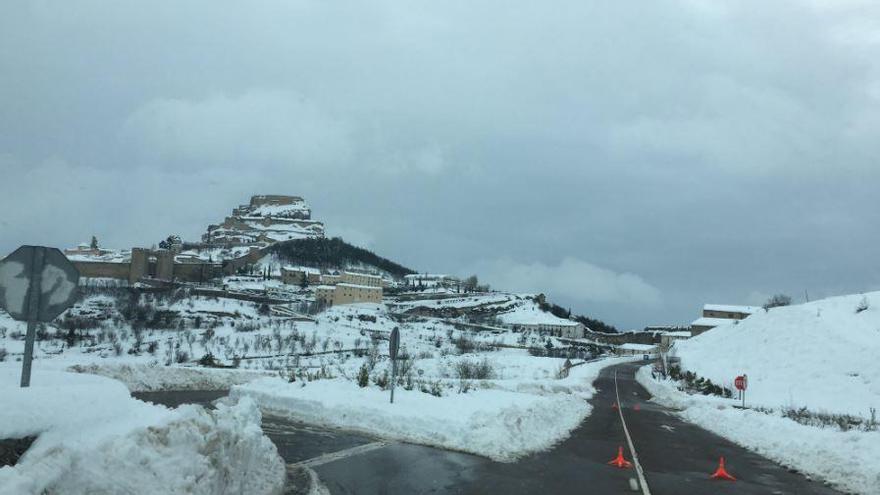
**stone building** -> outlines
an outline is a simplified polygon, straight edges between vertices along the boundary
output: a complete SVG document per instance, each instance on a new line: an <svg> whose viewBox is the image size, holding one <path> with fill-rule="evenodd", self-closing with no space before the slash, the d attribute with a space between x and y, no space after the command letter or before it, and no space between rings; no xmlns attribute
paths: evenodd
<svg viewBox="0 0 880 495"><path fill-rule="evenodd" d="M315 287L315 297L317 302L327 305L340 305L358 303L382 303L383 289L380 287L342 283L333 286L325 285Z"/></svg>
<svg viewBox="0 0 880 495"><path fill-rule="evenodd" d="M691 332L694 336L698 335L718 326L723 325L746 318L752 314L763 309L762 307L729 305L707 304L704 305L701 317L691 323Z"/></svg>
<svg viewBox="0 0 880 495"><path fill-rule="evenodd" d="M305 277L309 285L319 284L322 283L322 278L319 270L302 267L282 267L281 272L281 279L284 284L295 285L302 285Z"/></svg>
<svg viewBox="0 0 880 495"><path fill-rule="evenodd" d="M333 304L337 305L357 303L381 303L382 299L383 289L380 287L364 285L359 285L347 283L340 283L335 286L333 300Z"/></svg>
<svg viewBox="0 0 880 495"><path fill-rule="evenodd" d="M318 303L329 306L333 304L334 295L335 291L335 286L322 285L315 287L315 298Z"/></svg>
<svg viewBox="0 0 880 495"><path fill-rule="evenodd" d="M341 274L339 283L346 284L367 286L374 287L382 287L382 277L377 275L365 274L347 271L346 271Z"/></svg>

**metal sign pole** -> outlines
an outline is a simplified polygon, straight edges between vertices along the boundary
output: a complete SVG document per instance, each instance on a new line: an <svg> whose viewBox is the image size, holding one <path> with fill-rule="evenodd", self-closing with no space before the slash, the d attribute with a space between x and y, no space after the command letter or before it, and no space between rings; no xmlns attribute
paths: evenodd
<svg viewBox="0 0 880 495"><path fill-rule="evenodd" d="M397 369L396 359L392 358L392 373L391 392L390 403L394 404L394 392L396 379Z"/></svg>
<svg viewBox="0 0 880 495"><path fill-rule="evenodd" d="M389 355L392 364L391 395L390 401L393 405L394 399L394 392L397 370L397 366L396 362L399 349L399 330L396 326L392 331L389 337Z"/></svg>
<svg viewBox="0 0 880 495"><path fill-rule="evenodd" d="M21 384L22 388L29 387L30 383L33 353L35 334L42 294L42 274L45 258L45 248L37 248L33 250L31 266L31 273L29 290L27 298L28 303L27 314L27 330L24 354L22 367Z"/></svg>

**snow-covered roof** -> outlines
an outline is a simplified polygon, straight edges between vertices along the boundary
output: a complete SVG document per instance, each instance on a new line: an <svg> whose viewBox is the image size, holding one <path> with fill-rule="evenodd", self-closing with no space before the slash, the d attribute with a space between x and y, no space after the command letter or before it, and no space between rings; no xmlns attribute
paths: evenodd
<svg viewBox="0 0 880 495"><path fill-rule="evenodd" d="M322 272L318 269L310 267L286 265L282 267L282 270L289 271L296 271L309 273L314 274L319 274Z"/></svg>
<svg viewBox="0 0 880 495"><path fill-rule="evenodd" d="M629 343L625 343L618 346L619 349L639 351L651 351L656 350L656 345L647 344Z"/></svg>
<svg viewBox="0 0 880 495"><path fill-rule="evenodd" d="M663 335L671 337L679 337L688 338L692 336L692 333L689 331L667 331L669 332L664 332Z"/></svg>
<svg viewBox="0 0 880 495"><path fill-rule="evenodd" d="M348 271L346 271L343 273L350 275L367 277L377 279L381 279L382 277L378 275L361 273Z"/></svg>
<svg viewBox="0 0 880 495"><path fill-rule="evenodd" d="M545 312L533 305L527 306L520 306L511 311L499 314L498 317L503 323L514 325L543 325L566 326L576 326L581 324L578 322L558 317L550 313Z"/></svg>
<svg viewBox="0 0 880 495"><path fill-rule="evenodd" d="M277 216L282 217L299 212L306 213L310 210L307 204L303 201L292 204L276 205L266 204L254 207L249 213L252 216Z"/></svg>
<svg viewBox="0 0 880 495"><path fill-rule="evenodd" d="M706 311L710 311L727 312L751 314L756 312L762 309L761 307L753 306L729 305L709 304L705 304L703 309Z"/></svg>
<svg viewBox="0 0 880 495"><path fill-rule="evenodd" d="M691 326L709 326L713 327L718 326L725 325L739 320L735 320L723 318L717 318L701 317L691 323Z"/></svg>
<svg viewBox="0 0 880 495"><path fill-rule="evenodd" d="M100 262L121 263L130 262L131 256L130 250L108 250L100 249L99 254L89 253L80 253L69 251L67 251L65 255L70 261L89 262Z"/></svg>

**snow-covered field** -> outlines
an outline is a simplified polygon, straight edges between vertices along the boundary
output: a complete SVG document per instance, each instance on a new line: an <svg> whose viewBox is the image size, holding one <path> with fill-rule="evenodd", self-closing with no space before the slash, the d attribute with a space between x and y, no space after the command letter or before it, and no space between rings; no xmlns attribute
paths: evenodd
<svg viewBox="0 0 880 495"><path fill-rule="evenodd" d="M695 338L675 343L674 352L681 360L681 368L731 389L734 376L748 374L747 404L752 410L735 409L738 400L702 395L687 395L674 381L654 380L646 367L639 371L638 379L662 404L681 409L686 419L777 461L833 483L847 490L867 494L880 494L880 436L877 411L880 407L880 292L836 297L800 305L762 310L744 320L713 329Z"/></svg>
<svg viewBox="0 0 880 495"><path fill-rule="evenodd" d="M0 494L18 495L35 494L149 493L154 494L236 494L240 493L281 494L285 479L284 465L273 445L260 429L260 411L252 401L245 399L231 405L221 405L215 410L207 410L199 406L184 406L173 410L132 399L123 383L96 376L43 370L31 388L19 389L17 369L6 367L0 371L0 397L4 398L0 412L0 438L20 438L36 435L36 440L16 465L0 468Z"/></svg>

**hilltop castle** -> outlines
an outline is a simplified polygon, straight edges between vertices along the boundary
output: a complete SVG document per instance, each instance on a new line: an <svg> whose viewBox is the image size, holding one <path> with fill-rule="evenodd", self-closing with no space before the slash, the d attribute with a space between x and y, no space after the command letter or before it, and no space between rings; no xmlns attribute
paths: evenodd
<svg viewBox="0 0 880 495"><path fill-rule="evenodd" d="M249 204L236 207L222 224L209 226L200 243L183 242L178 238L168 246L152 249L139 247L118 251L94 248L85 245L64 251L80 272L82 277L123 279L132 284L144 279L202 282L236 272L256 263L265 255L272 244L287 240L324 237L324 223L311 219L311 210L302 197L277 195L260 195L252 197Z"/></svg>
<svg viewBox="0 0 880 495"><path fill-rule="evenodd" d="M271 243L288 240L306 238L324 238L324 223L311 219L311 210L302 197L277 195L260 195L252 197L249 204L234 208L231 216L225 218L222 224L209 226L207 231L202 237L202 241L207 244L221 244L244 245L260 243Z"/></svg>

